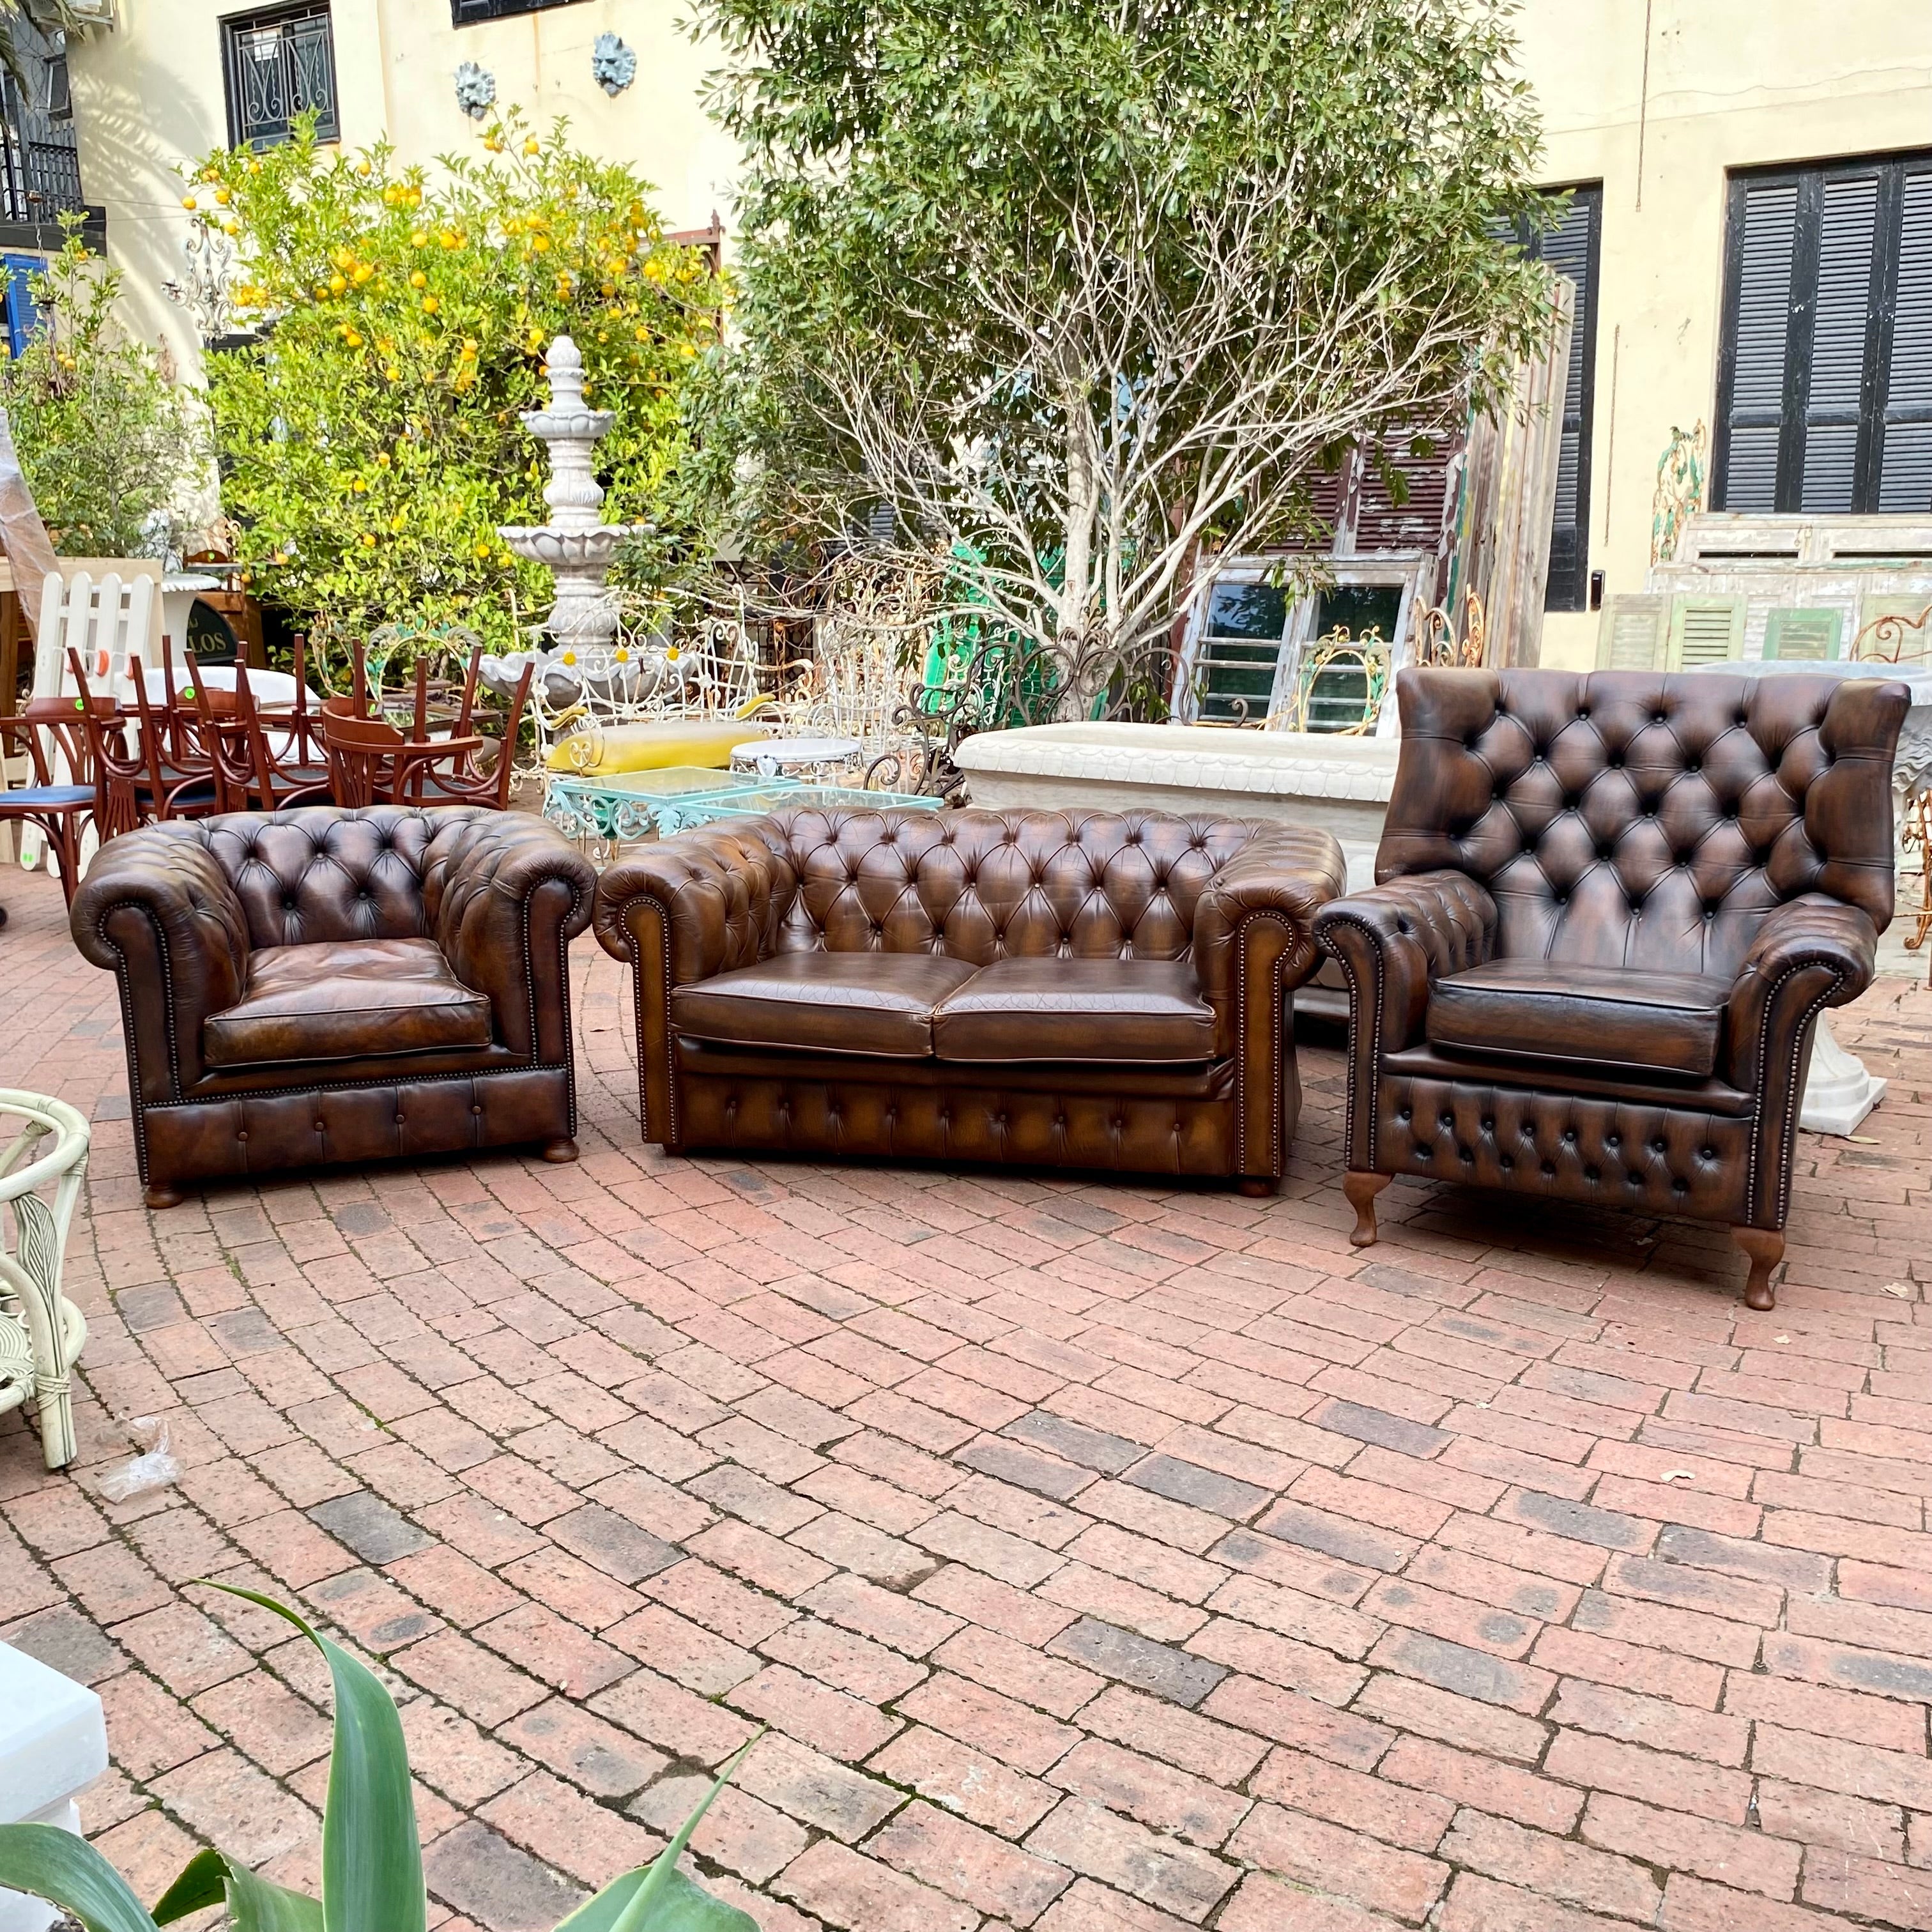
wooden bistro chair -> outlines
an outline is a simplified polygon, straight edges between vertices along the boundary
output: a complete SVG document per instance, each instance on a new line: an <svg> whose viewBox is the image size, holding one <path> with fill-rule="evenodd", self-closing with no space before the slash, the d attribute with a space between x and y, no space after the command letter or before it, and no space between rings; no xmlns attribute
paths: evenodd
<svg viewBox="0 0 1932 1932"><path fill-rule="evenodd" d="M408 730L366 715L367 686L358 651L353 689L349 698L331 699L323 706L322 728L338 802L346 805L388 802L430 806L476 803L506 810L513 773L512 752L531 680L532 667L520 680L494 767L485 770L480 761L486 741L472 728L472 714L482 650L472 652L456 719L448 736L431 734L426 664L419 660L416 671L413 715Z"/></svg>
<svg viewBox="0 0 1932 1932"><path fill-rule="evenodd" d="M10 787L0 776L0 823L36 830L58 868L64 897L70 905L82 871L84 834L92 827L103 838L110 815L105 787L89 744L96 712L111 718L118 711L110 699L70 695L32 698L22 712L0 717L0 753L28 760L32 783Z"/></svg>
<svg viewBox="0 0 1932 1932"><path fill-rule="evenodd" d="M334 795L325 748L316 743L313 714L308 710L301 657L297 658L297 698L290 711L265 713L256 706L245 666L237 664L232 692L210 687L191 653L189 658L201 727L213 760L220 811L278 810L331 802Z"/></svg>
<svg viewBox="0 0 1932 1932"><path fill-rule="evenodd" d="M140 657L130 658L130 679L136 698L142 742L147 760L146 788L152 802L152 816L158 820L203 816L218 808L219 794L214 760L190 694L178 693L175 686L170 640L164 634L162 648L163 702L154 705Z"/></svg>

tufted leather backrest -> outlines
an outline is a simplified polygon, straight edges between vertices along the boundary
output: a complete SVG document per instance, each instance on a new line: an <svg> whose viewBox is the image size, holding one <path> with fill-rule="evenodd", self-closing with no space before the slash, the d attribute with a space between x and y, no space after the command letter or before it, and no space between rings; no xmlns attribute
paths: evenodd
<svg viewBox="0 0 1932 1932"><path fill-rule="evenodd" d="M1892 762L1910 697L1904 685L1813 676L1408 669L1397 680L1403 742L1377 864L1378 881L1444 868L1464 873L1488 887L1498 910L1496 956L1733 975L1768 911L1801 894L1822 893L1862 908L1882 930L1893 912Z"/></svg>
<svg viewBox="0 0 1932 1932"><path fill-rule="evenodd" d="M1174 960L1190 956L1200 898L1218 869L1272 829L1246 820L1156 813L880 810L802 807L779 810L760 822L796 884L782 911L775 941L776 951L933 952L980 966L1010 956Z"/></svg>
<svg viewBox="0 0 1932 1932"><path fill-rule="evenodd" d="M323 806L267 813L232 814L181 826L180 835L202 842L232 884L246 918L250 948L359 940L436 937L443 878L452 858L500 816L484 807L446 807L431 811L397 806L345 809Z"/></svg>

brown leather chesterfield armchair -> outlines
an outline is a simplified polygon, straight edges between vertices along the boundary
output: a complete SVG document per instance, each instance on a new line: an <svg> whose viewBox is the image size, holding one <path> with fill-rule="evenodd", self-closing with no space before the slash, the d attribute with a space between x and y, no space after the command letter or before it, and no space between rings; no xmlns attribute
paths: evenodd
<svg viewBox="0 0 1932 1932"><path fill-rule="evenodd" d="M1276 1188L1300 1106L1288 998L1316 964L1310 921L1344 880L1341 850L1327 832L1241 821L1158 814L793 808L679 835L605 872L597 887L596 933L607 950L634 965L644 1137L671 1150L760 1149L1238 1177L1245 1192Z"/></svg>
<svg viewBox="0 0 1932 1932"><path fill-rule="evenodd" d="M1358 1213L1357 1245L1374 1241L1376 1194L1399 1173L1727 1222L1749 1262L1747 1304L1772 1308L1771 1273L1783 1256L1796 1126L1820 1010L1852 1000L1873 978L1876 938L1893 912L1891 765L1909 696L1903 685L1812 677L1409 670L1398 681L1403 742L1372 890L1328 905L1316 920L1319 946L1340 962L1351 993L1346 1194Z"/></svg>
<svg viewBox="0 0 1932 1932"><path fill-rule="evenodd" d="M478 808L316 808L158 824L103 846L72 906L71 929L84 956L118 976L140 1170L150 1208L174 1205L186 1183L285 1168L535 1142L550 1160L574 1159L574 1097L567 993L567 944L589 924L596 874L560 833L532 816Z"/></svg>

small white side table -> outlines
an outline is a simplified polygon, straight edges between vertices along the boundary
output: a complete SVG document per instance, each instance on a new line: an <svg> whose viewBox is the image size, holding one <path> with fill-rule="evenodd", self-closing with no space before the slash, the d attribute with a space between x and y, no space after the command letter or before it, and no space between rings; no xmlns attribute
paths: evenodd
<svg viewBox="0 0 1932 1932"><path fill-rule="evenodd" d="M767 781L780 776L826 777L854 764L862 755L863 746L857 739L832 736L758 739L733 747L730 756L734 770L753 770Z"/></svg>
<svg viewBox="0 0 1932 1932"><path fill-rule="evenodd" d="M108 1754L100 1697L23 1652L0 1643L0 1822L34 1822L50 1824L80 1834L81 1826L76 1798L107 1768ZM44 1932L58 1916L52 1906L40 1899L0 1888L0 1932Z"/></svg>

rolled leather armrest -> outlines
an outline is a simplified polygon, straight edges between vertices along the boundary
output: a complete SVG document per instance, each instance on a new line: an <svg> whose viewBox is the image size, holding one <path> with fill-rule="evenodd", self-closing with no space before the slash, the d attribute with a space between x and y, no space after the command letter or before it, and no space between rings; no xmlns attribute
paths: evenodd
<svg viewBox="0 0 1932 1932"><path fill-rule="evenodd" d="M670 1010L673 988L759 961L774 950L778 928L795 895L797 879L776 826L769 818L724 821L674 836L609 868L598 881L595 930L606 951L634 965L640 1124L644 1139L676 1149L682 1130Z"/></svg>
<svg viewBox="0 0 1932 1932"><path fill-rule="evenodd" d="M1281 826L1266 828L1216 872L1196 907L1192 938L1196 974L1216 1016L1216 1052L1235 1059L1238 1172L1245 1177L1275 1180L1282 1174L1299 1104L1298 1078L1284 997L1308 979L1318 963L1312 928L1316 911L1343 889L1346 860L1334 836L1318 829Z"/></svg>
<svg viewBox="0 0 1932 1932"><path fill-rule="evenodd" d="M1766 916L1737 975L1726 1008L1727 1075L1733 1086L1764 1096L1773 1088L1782 1089L1795 1069L1805 1022L1821 1006L1843 1006L1864 991L1875 976L1877 927L1867 912L1833 898L1814 893L1788 901Z"/></svg>
<svg viewBox="0 0 1932 1932"><path fill-rule="evenodd" d="M237 1003L245 986L250 944L246 915L238 895L197 825L176 824L146 827L110 840L100 848L70 908L70 928L78 950L92 964L116 972L121 985L136 1105L176 1100L202 1077L202 1024L207 1017Z"/></svg>
<svg viewBox="0 0 1932 1932"><path fill-rule="evenodd" d="M1384 1053L1411 1045L1421 1036L1430 987L1436 980L1488 962L1493 948L1497 920L1495 903L1486 888L1462 872L1438 871L1398 877L1364 892L1330 902L1315 918L1316 938L1322 951L1340 962L1359 1002L1355 1024L1363 1032L1372 1032L1379 1016L1379 1038L1373 1042Z"/></svg>
<svg viewBox="0 0 1932 1932"><path fill-rule="evenodd" d="M796 889L796 877L776 832L765 836L764 819L723 822L676 835L610 867L597 882L595 921L598 940L614 957L663 968L663 992L766 958L773 948L777 927Z"/></svg>
<svg viewBox="0 0 1932 1932"><path fill-rule="evenodd" d="M1333 835L1317 830L1284 826L1265 830L1216 872L1196 907L1193 955L1204 995L1220 1011L1232 997L1240 964L1233 941L1244 923L1258 915L1285 925L1292 934L1283 982L1291 988L1306 977L1317 962L1312 932L1316 914L1344 889L1346 860Z"/></svg>
<svg viewBox="0 0 1932 1932"><path fill-rule="evenodd" d="M529 814L480 808L460 813L453 808L430 842L424 868L425 901L434 935L453 974L466 986L490 996L498 1040L511 1050L545 1064L559 1064L568 1056L566 949L590 922L597 878L593 868L556 828Z"/></svg>

